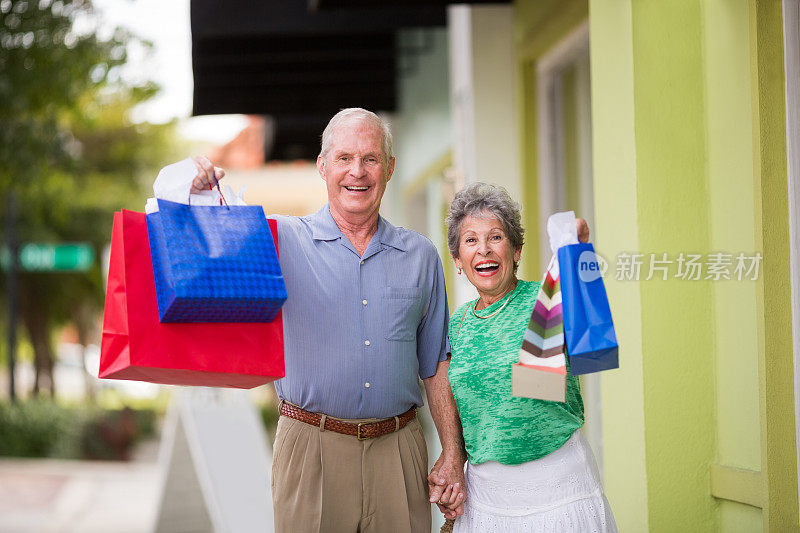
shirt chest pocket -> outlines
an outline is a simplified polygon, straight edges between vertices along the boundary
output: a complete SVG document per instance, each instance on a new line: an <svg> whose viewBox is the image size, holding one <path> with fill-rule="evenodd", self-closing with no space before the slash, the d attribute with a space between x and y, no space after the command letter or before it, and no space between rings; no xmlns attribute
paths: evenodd
<svg viewBox="0 0 800 533"><path fill-rule="evenodd" d="M421 319L421 290L416 287L384 287L383 294L383 304L382 309L386 327L386 336L387 340L404 341L412 341L416 339L416 331Z"/></svg>

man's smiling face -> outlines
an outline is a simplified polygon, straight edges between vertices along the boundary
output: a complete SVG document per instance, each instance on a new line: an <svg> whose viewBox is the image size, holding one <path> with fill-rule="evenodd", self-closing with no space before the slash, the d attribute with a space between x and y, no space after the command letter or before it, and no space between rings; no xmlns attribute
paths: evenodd
<svg viewBox="0 0 800 533"><path fill-rule="evenodd" d="M318 157L317 166L322 179L326 181L329 206L332 212L347 220L360 221L378 212L383 195L394 168L394 157L387 162L382 147L382 132L378 126L359 120L351 120L339 126L331 135L331 146L327 153Z"/></svg>

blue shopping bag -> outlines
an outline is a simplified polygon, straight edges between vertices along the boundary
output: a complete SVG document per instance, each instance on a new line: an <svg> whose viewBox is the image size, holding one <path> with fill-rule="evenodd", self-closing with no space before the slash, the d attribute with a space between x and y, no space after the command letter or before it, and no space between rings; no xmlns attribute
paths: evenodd
<svg viewBox="0 0 800 533"><path fill-rule="evenodd" d="M618 368L618 345L608 300L602 278L599 264L596 258L592 244L588 243L579 243L558 248L558 258L561 280L564 332L571 374L577 375Z"/></svg>
<svg viewBox="0 0 800 533"><path fill-rule="evenodd" d="M158 199L158 212L147 214L147 223L160 322L271 322L286 299L287 294L272 236L262 206L193 206Z"/></svg>

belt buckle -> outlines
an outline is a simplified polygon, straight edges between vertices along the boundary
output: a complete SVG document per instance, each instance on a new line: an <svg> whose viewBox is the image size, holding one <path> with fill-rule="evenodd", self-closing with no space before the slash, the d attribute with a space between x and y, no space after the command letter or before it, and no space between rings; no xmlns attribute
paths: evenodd
<svg viewBox="0 0 800 533"><path fill-rule="evenodd" d="M361 429L362 425L364 425L367 423L360 422L357 426L357 438L359 441L363 441L367 439L367 437L362 437L361 434Z"/></svg>

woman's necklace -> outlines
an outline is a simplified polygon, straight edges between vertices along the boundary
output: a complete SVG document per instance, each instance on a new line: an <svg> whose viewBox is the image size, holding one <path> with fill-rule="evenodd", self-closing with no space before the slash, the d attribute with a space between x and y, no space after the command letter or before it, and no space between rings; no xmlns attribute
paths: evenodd
<svg viewBox="0 0 800 533"><path fill-rule="evenodd" d="M492 317L498 314L505 308L512 298L511 294L509 294L508 297L504 303L500 308L488 315L484 316L479 315L475 312L475 308L478 302L477 300L472 308L472 312L475 317L481 319L487 319ZM509 292L513 293L514 289Z"/></svg>

